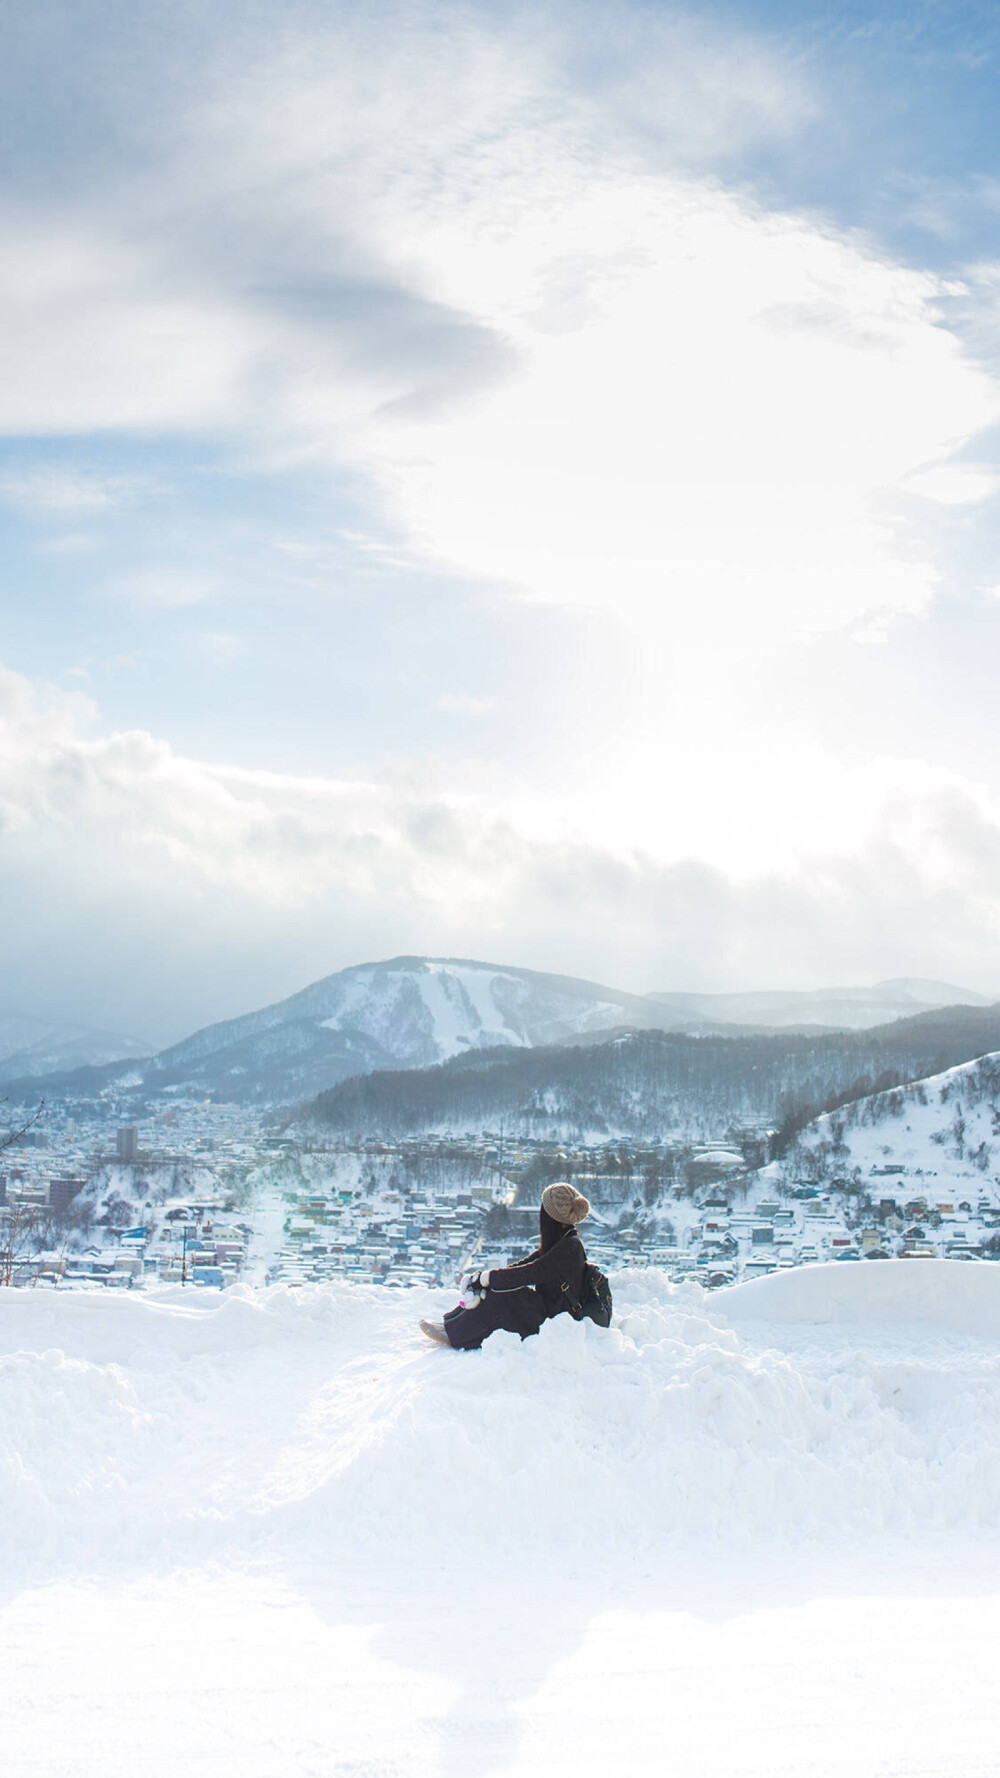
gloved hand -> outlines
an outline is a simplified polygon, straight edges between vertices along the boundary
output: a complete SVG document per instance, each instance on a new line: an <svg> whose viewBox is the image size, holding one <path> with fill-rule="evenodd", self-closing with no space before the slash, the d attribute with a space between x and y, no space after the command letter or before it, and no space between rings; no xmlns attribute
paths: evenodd
<svg viewBox="0 0 1000 1778"><path fill-rule="evenodd" d="M462 1286L463 1296L467 1299L471 1298L477 1301L484 1295L488 1284L489 1272L477 1272L469 1276Z"/></svg>

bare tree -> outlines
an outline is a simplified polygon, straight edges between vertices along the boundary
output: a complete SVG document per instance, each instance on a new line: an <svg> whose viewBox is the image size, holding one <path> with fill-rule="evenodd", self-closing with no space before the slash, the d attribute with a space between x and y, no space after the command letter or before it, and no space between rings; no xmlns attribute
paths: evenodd
<svg viewBox="0 0 1000 1778"><path fill-rule="evenodd" d="M111 1193L105 1203L104 1215L98 1220L107 1226L110 1231L119 1233L130 1226L135 1219L137 1208L135 1204L118 1193Z"/></svg>
<svg viewBox="0 0 1000 1778"><path fill-rule="evenodd" d="M21 1125L6 1132L0 1139L0 1153L17 1144L30 1132L41 1119L46 1104L43 1098L38 1104L34 1111Z"/></svg>
<svg viewBox="0 0 1000 1778"><path fill-rule="evenodd" d="M50 1224L48 1208L18 1199L13 1203L8 1202L0 1229L0 1287L21 1284L32 1270L32 1261L45 1242Z"/></svg>
<svg viewBox="0 0 1000 1778"><path fill-rule="evenodd" d="M28 1268L30 1256L37 1252L51 1220L48 1208L18 1199L11 1203L8 1193L8 1202L0 1214L0 1287L19 1283ZM7 1131L0 1139L0 1154L13 1147L40 1121L45 1106L42 1099L31 1115L20 1125Z"/></svg>

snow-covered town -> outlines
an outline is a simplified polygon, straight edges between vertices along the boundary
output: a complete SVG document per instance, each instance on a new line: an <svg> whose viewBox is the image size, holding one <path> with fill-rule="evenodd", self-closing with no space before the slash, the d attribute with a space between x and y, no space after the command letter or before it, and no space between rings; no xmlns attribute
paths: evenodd
<svg viewBox="0 0 1000 1778"><path fill-rule="evenodd" d="M758 1163L769 1136L757 1130L713 1144L554 1144L485 1130L479 1138L447 1135L348 1143L275 1126L244 1106L181 1101L144 1126L80 1119L54 1106L7 1151L0 1181L0 1244L11 1284L136 1289L155 1281L221 1289L239 1279L297 1285L339 1276L396 1289L414 1284L454 1285L473 1262L531 1250L540 1189L552 1178L568 1178L591 1200L587 1252L605 1269L651 1265L714 1290L778 1270L829 1261L1000 1258L1000 1181L994 1161L1000 1069L989 1056L933 1079L859 1101L804 1128L783 1155Z"/></svg>

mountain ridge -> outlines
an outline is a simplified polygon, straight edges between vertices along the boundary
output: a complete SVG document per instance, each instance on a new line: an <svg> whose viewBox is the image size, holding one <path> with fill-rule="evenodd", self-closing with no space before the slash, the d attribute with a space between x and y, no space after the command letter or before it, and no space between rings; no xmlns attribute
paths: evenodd
<svg viewBox="0 0 1000 1778"><path fill-rule="evenodd" d="M96 1066L144 1057L149 1054L149 1043L131 1035L103 1030L79 1021L50 1019L9 1009L0 1012L0 1083L91 1065Z"/></svg>
<svg viewBox="0 0 1000 1778"><path fill-rule="evenodd" d="M186 1089L279 1104L299 1100L349 1076L377 1069L428 1066L468 1049L502 1046L526 1048L623 1025L650 1027L662 1022L662 1013L643 997L575 978L464 959L405 957L351 966L311 984L285 1000L202 1029L153 1056L98 1070L81 1070L75 1081L65 1076L14 1083L24 1089L101 1091L121 1076L155 1094Z"/></svg>
<svg viewBox="0 0 1000 1778"><path fill-rule="evenodd" d="M913 989L949 993L948 985L909 980L877 984L872 990L768 991L751 995L638 995L580 978L468 959L405 956L354 965L313 982L285 999L203 1028L157 1053L71 1070L23 1075L7 1083L13 1092L95 1095L118 1088L155 1097L190 1092L236 1101L277 1104L300 1103L357 1075L436 1067L462 1055L497 1049L514 1052L561 1046L585 1046L614 1035L657 1030L702 1037L765 1035L769 1031L820 1037L829 1032L857 1030L858 993L867 993L869 1010L918 1004ZM852 1015L840 1026L787 1023L786 1013L815 1011L823 994L827 1005L849 1006ZM779 1018L776 1024L725 1021L713 1015L715 1007L747 1012L766 1003ZM956 988L955 995L982 1000Z"/></svg>
<svg viewBox="0 0 1000 1778"><path fill-rule="evenodd" d="M298 1109L297 1120L352 1136L364 1133L389 1139L431 1131L465 1133L502 1126L512 1135L547 1140L607 1141L620 1138L675 1142L714 1139L731 1129L763 1129L807 1121L838 1095L858 1096L926 1076L1000 1049L1000 1004L993 1007L940 1009L868 1031L804 1035L781 1032L693 1036L656 1030L621 1034L581 1049L569 1046L519 1052L475 1051L427 1069L377 1072L346 1079Z"/></svg>
<svg viewBox="0 0 1000 1778"><path fill-rule="evenodd" d="M865 1029L897 1018L956 1005L988 1006L992 997L928 978L888 978L871 986L828 987L814 990L762 990L731 993L689 993L656 991L645 997L656 1004L728 1024L750 1024L784 1028L795 1024L840 1029Z"/></svg>

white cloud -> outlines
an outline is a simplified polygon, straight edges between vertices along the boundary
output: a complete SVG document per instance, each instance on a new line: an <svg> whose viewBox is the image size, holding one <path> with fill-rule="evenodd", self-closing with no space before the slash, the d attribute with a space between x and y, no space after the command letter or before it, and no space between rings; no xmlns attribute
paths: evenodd
<svg viewBox="0 0 1000 1778"><path fill-rule="evenodd" d="M678 164L700 111L707 135L789 129L811 104L790 69L751 38L733 44L676 21L649 73L676 152L653 170L622 132L643 85L633 56L613 114L590 95L560 89L544 38L459 29L432 44L413 29L366 51L367 82L320 40L222 95L204 119L217 161L245 184L293 192L297 226L329 278L351 261L432 307L457 352L459 335L480 345L427 376L405 351L369 352L331 308L325 335L301 308L282 313L286 352L270 390L271 440L365 470L381 491L396 532L428 559L547 602L611 605L674 650L704 644L742 660L790 633L840 629L867 614L921 611L937 587L934 562L908 539L897 496L981 500L993 483L951 464L956 449L1000 414L1000 390L940 322L951 284L899 265L859 238L808 218L773 213Z"/></svg>
<svg viewBox="0 0 1000 1778"><path fill-rule="evenodd" d="M445 714L476 716L488 714L496 708L497 701L495 697L477 697L465 691L455 693L442 693L433 703L431 707L433 711Z"/></svg>
<svg viewBox="0 0 1000 1778"><path fill-rule="evenodd" d="M136 571L115 581L111 590L124 602L148 609L175 610L197 605L209 600L217 589L217 584L213 576L191 569L163 567Z"/></svg>
<svg viewBox="0 0 1000 1778"><path fill-rule="evenodd" d="M135 485L126 478L87 471L44 466L0 475L0 497L6 504L33 515L74 519L104 513L131 497Z"/></svg>
<svg viewBox="0 0 1000 1778"><path fill-rule="evenodd" d="M459 12L444 33L404 12L393 32L352 23L304 37L289 31L258 68L230 66L211 94L172 126L161 164L72 219L9 216L0 294L0 426L31 431L141 428L227 435L272 464L307 456L367 477L392 527L384 542L543 601L611 605L675 650L706 642L741 659L790 632L840 628L866 614L923 609L936 587L934 564L908 543L895 496L909 490L938 501L982 499L993 481L950 465L955 449L1000 413L997 385L965 358L936 307L945 286L810 218L775 214L676 163L794 127L815 102L782 56L747 34L736 40L677 17L655 30L628 20L620 73L612 48L603 92L569 86L552 21L502 36ZM636 120L659 111L657 153L640 151Z"/></svg>
<svg viewBox="0 0 1000 1778"><path fill-rule="evenodd" d="M357 509L353 545L372 559L481 577L522 602L600 609L602 630L577 617L580 656L618 620L632 675L597 660L560 736L517 782L471 764L462 780L404 771L343 782L207 766L143 732L88 738L86 709L40 703L14 682L0 768L0 812L25 919L42 878L52 908L91 905L113 930L92 952L110 958L128 910L166 910L163 920L254 958L294 908L281 953L333 967L369 950L462 948L649 985L734 985L897 973L996 975L995 811L977 786L905 756L858 760L771 726L754 674L761 659L797 636L843 631L876 638L935 596L934 508L975 503L994 491L991 471L968 466L969 439L998 416L998 387L943 322L956 289L811 216L772 214L741 188L725 189L712 160L792 131L817 102L784 59L747 34L726 41L703 25L665 26L654 55L624 12L601 92L570 79L551 23L493 32L454 8L443 31L422 11L393 30L359 15L308 37L279 32L264 59L213 61L185 114L156 119L133 168L73 209L9 208L0 276L0 429L184 437L230 446L229 464L346 472ZM129 491L99 478L44 471L7 478L3 497L54 521L100 515ZM134 615L205 604L222 582L170 559L114 583ZM436 700L442 714L481 715L493 702L458 690ZM475 683L478 665L444 659L438 683ZM200 646L224 657L236 641L216 630ZM283 545L308 562L310 537Z"/></svg>
<svg viewBox="0 0 1000 1778"><path fill-rule="evenodd" d="M572 11L570 24L580 64L591 50L591 99L606 128L650 152L655 147L672 164L713 167L756 147L789 140L821 113L820 97L805 77L801 60L788 50L779 37L741 28L731 18L723 32L712 18L679 9L629 17L627 5L617 8L611 33L603 16L588 45L586 22L577 6Z"/></svg>
<svg viewBox="0 0 1000 1778"><path fill-rule="evenodd" d="M121 429L140 431L220 427L232 422L240 410L236 391L265 342L255 333L252 316L227 297L206 287L195 266L161 262L146 243L129 243L136 218L127 211L72 221L8 210L3 219L4 252L0 264L0 429L7 434L84 433Z"/></svg>
<svg viewBox="0 0 1000 1778"><path fill-rule="evenodd" d="M742 200L677 179L582 179L571 190L521 192L517 229L489 211L451 220L427 251L442 293L505 330L520 350L522 375L480 396L473 412L373 430L369 460L408 532L443 561L507 583L540 600L612 605L680 651L709 637L720 656L766 648L782 635L843 627L871 609L919 611L935 590L934 570L889 523L890 496L921 468L926 491L955 445L992 421L1000 408L997 389L937 324L932 280L891 264L804 221L764 215ZM553 326L553 278L569 266L574 287L564 329ZM981 498L990 485L965 476L962 497Z"/></svg>
<svg viewBox="0 0 1000 1778"><path fill-rule="evenodd" d="M1000 478L990 470L962 464L945 464L913 474L903 484L906 491L942 505L951 506L975 504L993 495L1000 486Z"/></svg>
<svg viewBox="0 0 1000 1778"><path fill-rule="evenodd" d="M976 785L940 773L935 783L897 769L871 795L859 833L808 834L799 857L738 878L711 859L597 843L551 808L545 832L533 832L500 802L458 796L443 782L400 772L342 781L247 771L184 757L146 732L88 736L94 713L86 701L39 694L16 675L0 679L0 826L7 920L0 944L6 967L23 970L25 930L44 930L50 971L71 978L85 968L102 977L102 1016L136 1009L143 991L156 1014L163 996L179 991L171 978L180 944L191 958L220 949L231 971L230 1000L212 1009L218 1016L363 956L404 950L461 951L601 977L640 988L804 983L930 971L980 987L1000 979L1000 813ZM274 984L274 957L283 958L284 980Z"/></svg>

